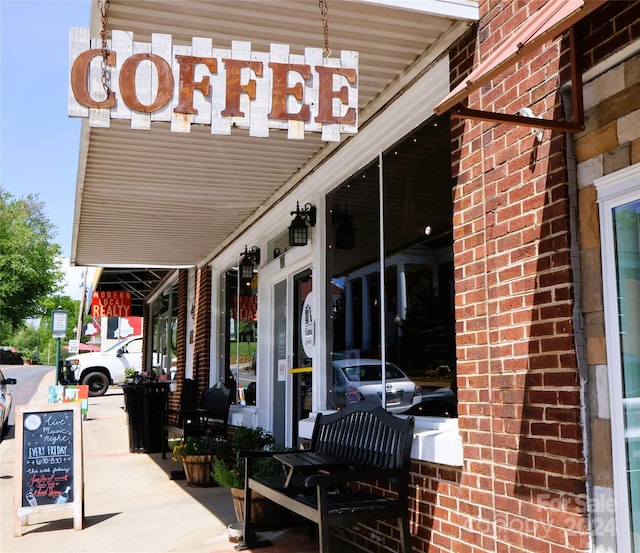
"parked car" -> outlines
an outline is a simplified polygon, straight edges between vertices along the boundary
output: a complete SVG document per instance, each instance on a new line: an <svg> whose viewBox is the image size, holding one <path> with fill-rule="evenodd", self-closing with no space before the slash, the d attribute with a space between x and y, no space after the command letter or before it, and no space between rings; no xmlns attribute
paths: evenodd
<svg viewBox="0 0 640 553"><path fill-rule="evenodd" d="M12 394L6 386L17 384L16 378L6 378L0 370L0 440L6 431L6 423L8 419L12 404Z"/></svg>
<svg viewBox="0 0 640 553"><path fill-rule="evenodd" d="M335 407L340 408L359 401L366 401L378 403L382 403L382 362L378 359L359 358L361 359L346 359L333 361L333 381L332 396ZM391 412L400 412L421 401L422 395L421 387L408 378L404 372L394 364L387 362L385 372L386 409Z"/></svg>
<svg viewBox="0 0 640 553"><path fill-rule="evenodd" d="M455 392L451 387L442 387L429 390L423 389L423 395L421 400L405 411L401 414L419 416L431 416L457 418L457 400Z"/></svg>
<svg viewBox="0 0 640 553"><path fill-rule="evenodd" d="M139 372L142 366L142 336L131 336L115 344L103 352L92 352L74 355L67 358L64 363L64 370L60 381L67 384L78 384L89 385L89 396L101 396L105 394L111 384L122 383L125 379L125 369L132 369Z"/></svg>
<svg viewBox="0 0 640 553"><path fill-rule="evenodd" d="M24 365L22 354L15 348L11 346L0 346L0 364L13 365Z"/></svg>

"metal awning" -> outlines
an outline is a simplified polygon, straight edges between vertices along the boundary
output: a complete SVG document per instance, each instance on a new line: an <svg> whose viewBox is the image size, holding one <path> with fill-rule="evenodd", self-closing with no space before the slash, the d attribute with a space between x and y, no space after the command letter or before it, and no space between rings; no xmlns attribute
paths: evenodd
<svg viewBox="0 0 640 553"><path fill-rule="evenodd" d="M195 266L251 225L337 149L348 143L348 138L339 143L322 143L319 133L308 133L303 140L287 140L286 131L272 131L269 138L249 137L247 131L235 128L229 136L213 136L207 127L193 126L190 134L171 133L168 124L153 123L149 131L131 130L129 121L111 120L111 128L90 128L85 119L82 132L71 255L72 265L139 268ZM361 129L377 112L372 106L383 105L406 87L406 76L416 69L430 49L455 36L452 31L478 19L477 0L426 0L419 2L403 0L330 0L328 24L331 51L354 50L359 52L359 117ZM136 41L149 42L152 33L171 34L174 44L190 44L193 37L212 37L216 47L228 48L232 41L249 41L256 50L268 52L270 43L290 44L291 53L302 53L307 46L323 47L323 29L317 0L281 0L267 3L261 0L111 0L108 15L108 29L132 31ZM92 15L92 36L98 36L101 25L95 4Z"/></svg>
<svg viewBox="0 0 640 553"><path fill-rule="evenodd" d="M143 311L145 302L149 296L162 281L174 271L166 269L144 268L106 268L97 270L94 276L94 281L91 289L95 291L131 292L131 298L132 316L143 316ZM88 301L87 310L88 311L92 301Z"/></svg>

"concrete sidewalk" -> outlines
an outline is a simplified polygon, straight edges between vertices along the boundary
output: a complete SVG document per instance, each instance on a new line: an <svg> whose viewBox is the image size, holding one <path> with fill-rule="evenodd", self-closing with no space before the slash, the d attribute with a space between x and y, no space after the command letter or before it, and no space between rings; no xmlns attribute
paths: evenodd
<svg viewBox="0 0 640 553"><path fill-rule="evenodd" d="M106 552L131 553L149 552L232 553L234 544L228 541L227 525L236 521L230 493L226 488L205 488L189 487L184 480L169 480L170 471L182 469L181 464L172 460L169 453L164 461L159 454L130 454L127 422L122 391L114 387L104 397L90 398L87 420L83 422L85 520L83 531L74 531L72 516L49 513L29 516L29 526L24 527L22 537L14 537L14 439L4 439L0 446L0 551L8 553L71 552L94 553ZM299 530L274 532L268 535L275 545L258 550L267 553L317 553L319 547L306 533ZM54 371L45 376L30 405L46 405L48 386L54 383Z"/></svg>

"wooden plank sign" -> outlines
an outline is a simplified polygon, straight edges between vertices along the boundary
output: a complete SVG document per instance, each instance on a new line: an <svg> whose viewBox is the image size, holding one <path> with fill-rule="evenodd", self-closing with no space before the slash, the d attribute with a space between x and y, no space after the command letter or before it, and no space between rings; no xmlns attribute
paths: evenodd
<svg viewBox="0 0 640 553"><path fill-rule="evenodd" d="M248 41L231 41L231 49L214 47L212 38L193 37L191 45L174 45L171 35L153 33L151 43L135 42L131 31L112 30L106 53L90 35L89 29L70 29L70 68L68 112L71 117L88 117L91 127L110 127L110 119L130 119L131 128L149 130L153 121L170 122L171 132L189 133L193 124L209 125L212 134L229 135L234 127L248 128L250 136L269 137L269 129L287 129L289 139L303 139L305 132L321 132L324 141L339 141L342 134L356 134L358 127L358 51L342 51L339 59L324 58L321 48L306 48L304 54L290 54L288 45L270 44L270 52L255 52ZM108 73L109 91L103 87L103 71Z"/></svg>
<svg viewBox="0 0 640 553"><path fill-rule="evenodd" d="M70 511L74 519L74 530L81 530L83 526L83 473L81 403L65 403L37 406L17 406L15 427L16 435L15 447L16 457L14 480L14 505L15 515L14 534L18 537L22 535L23 527L28 525L28 516L32 514L65 511Z"/></svg>

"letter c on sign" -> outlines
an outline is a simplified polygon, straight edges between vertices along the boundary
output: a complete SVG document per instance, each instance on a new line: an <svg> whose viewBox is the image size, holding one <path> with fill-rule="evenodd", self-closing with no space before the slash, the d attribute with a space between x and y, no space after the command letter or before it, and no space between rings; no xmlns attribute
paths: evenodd
<svg viewBox="0 0 640 553"><path fill-rule="evenodd" d="M143 53L131 55L123 64L120 73L119 85L122 98L126 105L132 109L140 112L149 113L161 109L170 101L173 90L174 82L170 65L161 57L155 54ZM135 88L135 80L137 68L142 61L149 61L155 65L158 73L158 84L156 97L152 103L148 105L142 104L138 99Z"/></svg>
<svg viewBox="0 0 640 553"><path fill-rule="evenodd" d="M74 96L80 104L90 108L110 108L115 106L116 99L114 91L110 91L106 99L102 101L94 100L90 95L88 88L88 81L89 67L92 60L95 57L104 55L102 49L90 49L80 54L73 63L71 71L71 85ZM115 53L111 52L107 61L110 66L115 65Z"/></svg>

